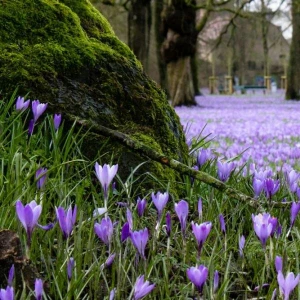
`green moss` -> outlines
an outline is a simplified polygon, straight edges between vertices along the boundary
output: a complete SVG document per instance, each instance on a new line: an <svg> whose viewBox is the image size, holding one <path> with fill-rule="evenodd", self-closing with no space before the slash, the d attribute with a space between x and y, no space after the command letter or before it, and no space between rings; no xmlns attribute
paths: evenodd
<svg viewBox="0 0 300 300"><path fill-rule="evenodd" d="M20 0L0 1L0 91L5 94L11 94L18 85L20 95L30 92L30 97L49 103L49 112L61 112L84 119L89 119L97 123L127 133L166 154L180 161L186 161L188 152L185 140L179 120L174 110L170 107L162 90L144 74L141 65L127 46L116 38L107 20L86 0ZM151 168L160 178L175 181L179 177L172 171L168 171L163 167L155 163ZM97 153L97 149L101 149L101 142L91 136L87 143L87 153ZM127 158L123 156L123 163L138 164L143 160L135 152L131 156L126 152ZM111 142L111 148L116 153L115 158L119 153L120 148Z"/></svg>

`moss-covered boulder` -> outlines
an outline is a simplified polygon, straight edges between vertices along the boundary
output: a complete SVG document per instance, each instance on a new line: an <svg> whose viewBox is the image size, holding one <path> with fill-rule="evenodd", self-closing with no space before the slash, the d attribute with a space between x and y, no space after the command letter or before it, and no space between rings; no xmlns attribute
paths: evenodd
<svg viewBox="0 0 300 300"><path fill-rule="evenodd" d="M116 37L107 20L86 0L0 0L0 90L2 94L10 94L18 87L18 94L23 95L29 92L31 99L38 99L43 102L48 102L50 111L55 112L61 112L71 117L77 116L128 134L152 147L169 155L183 162L187 157L187 149L185 140L179 120L173 109L169 105L164 94L153 81L144 74L141 66L129 48ZM123 148L111 141L105 149L111 149L110 154L114 154L121 166L129 171L143 160L138 155ZM153 162L148 168L161 179L175 180L177 175ZM101 141L91 135L85 143L86 147L86 154L90 157L94 157L101 146Z"/></svg>

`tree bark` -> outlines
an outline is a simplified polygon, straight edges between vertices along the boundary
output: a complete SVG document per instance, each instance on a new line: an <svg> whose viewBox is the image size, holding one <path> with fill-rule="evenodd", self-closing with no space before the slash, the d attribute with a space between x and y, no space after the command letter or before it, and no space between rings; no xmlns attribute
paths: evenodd
<svg viewBox="0 0 300 300"><path fill-rule="evenodd" d="M191 57L187 57L183 57L174 62L170 62L167 66L168 77L169 81L169 91L173 106L188 105L195 105L194 94L191 67Z"/></svg>
<svg viewBox="0 0 300 300"><path fill-rule="evenodd" d="M193 83L193 77L191 65L191 59L196 52L196 47L198 32L196 28L196 12L194 6L196 1L190 1L190 5L184 0L172 0L170 5L165 8L163 15L163 21L162 32L165 38L162 48L163 57L167 65L167 71L169 90L170 95L173 106L186 105L196 105Z"/></svg>
<svg viewBox="0 0 300 300"><path fill-rule="evenodd" d="M131 0L131 3L128 15L128 46L132 49L134 53L141 62L146 72L148 69L148 62L150 41L151 23L151 0Z"/></svg>
<svg viewBox="0 0 300 300"><path fill-rule="evenodd" d="M164 41L164 38L162 34L162 13L164 9L164 1L162 0L156 0L154 4L155 19L155 29L156 47L157 59L158 63L159 75L160 80L159 81L161 87L166 91L167 95L169 95L168 89L167 76L167 67L165 62L161 51L162 45Z"/></svg>
<svg viewBox="0 0 300 300"><path fill-rule="evenodd" d="M289 100L289 99L296 100L300 100L300 0L292 0L292 25L293 29L291 46L290 51L290 58L287 77L287 84L286 99Z"/></svg>

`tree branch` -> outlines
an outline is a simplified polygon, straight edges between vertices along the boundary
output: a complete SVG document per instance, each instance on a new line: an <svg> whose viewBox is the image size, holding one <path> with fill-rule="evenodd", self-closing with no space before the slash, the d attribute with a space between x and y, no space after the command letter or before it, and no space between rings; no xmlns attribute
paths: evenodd
<svg viewBox="0 0 300 300"><path fill-rule="evenodd" d="M229 198L233 198L246 203L254 207L258 207L259 205L258 201L238 191L219 180L204 172L195 170L182 163L154 150L153 149L138 141L133 139L128 135L115 130L110 129L101 125L96 124L91 121L74 119L73 115L67 117L74 120L79 124L90 129L94 132L104 136L113 138L122 144L144 156L160 163L166 165L172 169L177 171L181 174L187 175L192 177L202 182L207 184L220 191L225 193Z"/></svg>

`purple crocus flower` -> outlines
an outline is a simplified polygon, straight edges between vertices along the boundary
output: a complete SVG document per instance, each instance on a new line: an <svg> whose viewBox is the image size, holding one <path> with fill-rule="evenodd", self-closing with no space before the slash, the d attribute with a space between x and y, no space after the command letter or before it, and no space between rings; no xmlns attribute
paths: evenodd
<svg viewBox="0 0 300 300"><path fill-rule="evenodd" d="M300 210L300 202L293 202L291 206L290 215L290 227L293 227L294 224L297 216Z"/></svg>
<svg viewBox="0 0 300 300"><path fill-rule="evenodd" d="M283 262L282 257L278 256L276 256L275 261L275 267L278 274L281 270L282 273L283 267Z"/></svg>
<svg viewBox="0 0 300 300"><path fill-rule="evenodd" d="M264 188L265 183L264 182L264 181L259 179L259 178L254 177L253 180L253 187L255 198L258 198L259 197L261 193Z"/></svg>
<svg viewBox="0 0 300 300"><path fill-rule="evenodd" d="M137 300L141 299L147 295L155 288L155 284L150 284L150 282L144 280L144 275L142 275L138 277L134 286L134 300Z"/></svg>
<svg viewBox="0 0 300 300"><path fill-rule="evenodd" d="M137 210L139 217L142 217L144 213L147 203L146 199L142 198L144 199L140 199L140 197L138 197L137 202Z"/></svg>
<svg viewBox="0 0 300 300"><path fill-rule="evenodd" d="M205 222L199 225L193 222L191 223L192 227L192 230L194 234L197 241L198 247L198 255L200 256L202 248L202 247L208 236L210 232L212 225L212 223L210 222Z"/></svg>
<svg viewBox="0 0 300 300"><path fill-rule="evenodd" d="M156 196L152 191L151 198L152 196L152 200L158 212L158 219L160 219L162 214L162 212L165 207L167 203L169 198L169 194L167 192L163 193L157 192Z"/></svg>
<svg viewBox="0 0 300 300"><path fill-rule="evenodd" d="M166 231L169 238L171 234L171 225L172 227L171 222L171 216L170 212L167 212L166 217Z"/></svg>
<svg viewBox="0 0 300 300"><path fill-rule="evenodd" d="M219 217L220 226L221 230L224 235L226 234L226 229L225 222L223 214L220 214Z"/></svg>
<svg viewBox="0 0 300 300"><path fill-rule="evenodd" d="M278 180L273 180L272 178L268 178L264 180L264 188L266 195L267 198L270 199L271 199L274 194L276 194L279 189L280 185L280 181Z"/></svg>
<svg viewBox="0 0 300 300"><path fill-rule="evenodd" d="M188 269L187 270L187 275L189 279L195 286L199 293L202 293L203 287L207 278L208 274L208 268L207 268L203 265L201 265L197 267L192 267Z"/></svg>
<svg viewBox="0 0 300 300"><path fill-rule="evenodd" d="M22 111L26 110L29 106L30 104L30 100L24 101L24 97L21 97L19 96L16 101L16 110L18 111Z"/></svg>
<svg viewBox="0 0 300 300"><path fill-rule="evenodd" d="M299 175L295 170L291 170L290 172L286 172L285 174L286 180L287 182L291 192L294 193L296 192L298 185L298 181L300 177L300 173Z"/></svg>
<svg viewBox="0 0 300 300"><path fill-rule="evenodd" d="M181 229L183 237L185 236L186 224L188 215L188 211L189 207L187 202L185 200L181 200L179 203L175 203L175 211L179 219L181 227Z"/></svg>
<svg viewBox="0 0 300 300"><path fill-rule="evenodd" d="M43 283L42 279L36 279L35 282L35 294L36 300L42 300L43 288Z"/></svg>
<svg viewBox="0 0 300 300"><path fill-rule="evenodd" d="M32 201L24 207L21 201L19 199L16 203L16 212L19 219L26 231L27 235L27 244L30 248L32 233L34 229L34 228L37 224L39 218L41 214L42 209L41 205L37 205L36 201Z"/></svg>
<svg viewBox="0 0 300 300"><path fill-rule="evenodd" d="M33 100L32 103L32 110L34 118L34 123L36 123L36 122L41 115L43 114L46 109L48 105L48 103L40 103L40 101L38 100Z"/></svg>
<svg viewBox="0 0 300 300"><path fill-rule="evenodd" d="M209 149L201 148L203 149L199 150L197 157L197 164L199 167L200 168L210 159L212 158L211 150Z"/></svg>
<svg viewBox="0 0 300 300"><path fill-rule="evenodd" d="M217 271L214 272L213 288L213 292L216 293L217 290L219 285L219 272Z"/></svg>
<svg viewBox="0 0 300 300"><path fill-rule="evenodd" d="M252 218L254 229L256 234L260 240L262 244L263 248L265 248L267 239L269 238L272 232L273 225L270 223L269 222L270 218L271 218L270 214L266 213L262 213L264 214L253 215L252 213Z"/></svg>
<svg viewBox="0 0 300 300"><path fill-rule="evenodd" d="M284 300L288 300L290 294L298 284L300 279L300 274L299 274L295 277L294 273L290 272L287 274L285 278L284 277L282 272L280 271L279 271L277 276L277 280L281 291L284 296Z"/></svg>
<svg viewBox="0 0 300 300"><path fill-rule="evenodd" d="M110 243L113 235L113 224L109 216L107 216L101 220L101 223L95 223L94 226L94 230L97 236L98 236L108 247Z"/></svg>
<svg viewBox="0 0 300 300"><path fill-rule="evenodd" d="M61 123L62 119L62 115L60 114L54 114L53 119L54 129L57 130L58 130L59 127Z"/></svg>
<svg viewBox="0 0 300 300"><path fill-rule="evenodd" d="M7 286L6 289L0 289L0 299L3 300L14 300L14 291L13 287Z"/></svg>
<svg viewBox="0 0 300 300"><path fill-rule="evenodd" d="M234 170L235 166L234 162L227 163L227 162L222 163L221 161L218 161L217 164L218 169L217 172L219 180L223 181L221 182L226 182L228 179L233 170Z"/></svg>
<svg viewBox="0 0 300 300"><path fill-rule="evenodd" d="M242 258L243 256L243 251L245 244L245 238L243 234L241 237L240 235L239 242L239 254Z"/></svg>
<svg viewBox="0 0 300 300"><path fill-rule="evenodd" d="M123 226L121 232L121 242L125 242L123 241L127 240L128 237L130 237L131 229L130 231L130 226L128 222L126 222Z"/></svg>
<svg viewBox="0 0 300 300"><path fill-rule="evenodd" d="M110 184L115 176L118 170L118 164L110 166L111 165L104 164L103 167L101 166L96 162L95 167L96 175L102 186L104 194L104 198L107 199L108 193L108 188ZM107 207L107 205L104 206Z"/></svg>
<svg viewBox="0 0 300 300"><path fill-rule="evenodd" d="M42 189L44 187L46 180L47 174L46 176L48 169L46 168L39 168L36 172L35 177L37 181L37 187L38 189Z"/></svg>
<svg viewBox="0 0 300 300"><path fill-rule="evenodd" d="M8 286L13 286L13 282L15 271L15 269L14 264L13 264L10 269L9 272L7 283Z"/></svg>
<svg viewBox="0 0 300 300"><path fill-rule="evenodd" d="M75 261L73 257L70 257L67 264L67 272L68 280L71 281L73 270L75 265Z"/></svg>
<svg viewBox="0 0 300 300"><path fill-rule="evenodd" d="M148 241L149 236L148 229L146 228L144 229L139 231L135 231L131 232L130 237L131 235L131 240L134 246L142 258L143 257L145 260L145 248Z"/></svg>
<svg viewBox="0 0 300 300"><path fill-rule="evenodd" d="M67 239L71 234L76 221L77 207L75 204L73 211L71 206L66 210L62 207L60 207L56 208L56 215L61 229L63 233L64 238Z"/></svg>
<svg viewBox="0 0 300 300"><path fill-rule="evenodd" d="M28 136L31 136L33 134L34 126L34 121L32 118L29 122L28 129Z"/></svg>

